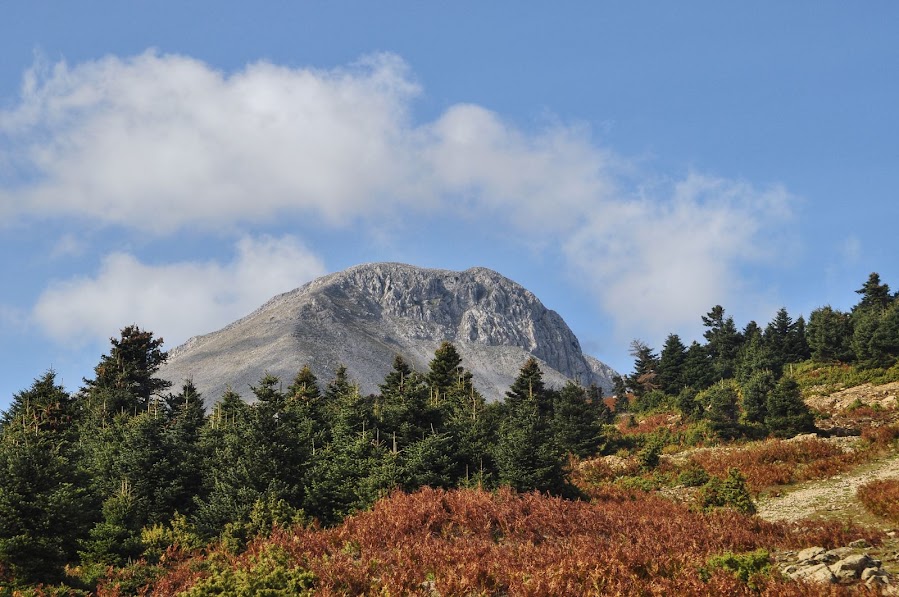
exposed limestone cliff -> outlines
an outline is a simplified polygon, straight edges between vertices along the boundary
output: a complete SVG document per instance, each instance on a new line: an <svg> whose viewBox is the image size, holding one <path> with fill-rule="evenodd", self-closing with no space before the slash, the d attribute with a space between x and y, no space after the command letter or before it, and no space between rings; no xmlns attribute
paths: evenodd
<svg viewBox="0 0 899 597"><path fill-rule="evenodd" d="M480 390L490 400L501 397L525 360L532 355L540 359L548 384L561 385L568 378L610 387L611 368L582 353L578 340L558 314L546 308L531 291L491 270L477 267L461 272L427 269L395 263L365 264L317 279L291 292L277 296L251 314L214 333L193 338L173 351L160 375L177 383L191 377L209 403L219 398L227 385L245 397L251 396L250 388L266 371L280 377L286 386L301 366L308 363L323 384L330 380L337 365L344 364L362 392L373 392L389 370L396 353L407 359L415 368L424 371L441 341L453 341Z"/></svg>

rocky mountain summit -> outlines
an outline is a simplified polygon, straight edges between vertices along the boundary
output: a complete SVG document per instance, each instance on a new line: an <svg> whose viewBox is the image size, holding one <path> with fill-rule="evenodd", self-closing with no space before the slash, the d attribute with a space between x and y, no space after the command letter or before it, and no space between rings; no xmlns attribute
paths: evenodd
<svg viewBox="0 0 899 597"><path fill-rule="evenodd" d="M424 371L441 341L453 342L481 392L489 401L501 397L528 356L539 358L548 384L560 386L568 378L610 389L612 369L582 352L578 340L557 312L547 309L531 291L485 267L460 272L430 269L395 263L364 264L317 279L295 290L275 297L251 314L211 334L195 337L171 351L168 362L159 373L176 384L190 377L209 403L219 398L228 385L242 396L251 397L250 389L266 372L279 376L286 386L302 366L307 363L323 383L331 379L336 368L343 363L364 394L375 391L399 353L417 370Z"/></svg>

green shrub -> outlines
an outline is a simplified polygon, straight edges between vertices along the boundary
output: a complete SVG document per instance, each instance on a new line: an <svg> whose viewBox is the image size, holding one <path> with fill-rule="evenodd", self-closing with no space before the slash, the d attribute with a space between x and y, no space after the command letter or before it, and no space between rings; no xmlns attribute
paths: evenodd
<svg viewBox="0 0 899 597"><path fill-rule="evenodd" d="M205 545L196 532L195 528L187 521L186 517L176 512L168 525L156 524L148 527L144 527L141 531L141 541L144 546L144 556L153 562L157 562L164 553L171 547L186 552L191 552L201 548Z"/></svg>
<svg viewBox="0 0 899 597"><path fill-rule="evenodd" d="M678 484L688 487L699 487L704 485L711 479L708 473L704 468L692 462L687 468L680 472L677 479Z"/></svg>
<svg viewBox="0 0 899 597"><path fill-rule="evenodd" d="M643 470L650 470L658 466L663 446L662 442L656 441L649 441L637 454L637 458L640 465Z"/></svg>
<svg viewBox="0 0 899 597"><path fill-rule="evenodd" d="M736 554L729 552L712 556L707 560L706 565L701 570L701 577L708 579L713 571L717 569L722 569L733 573L740 581L752 584L750 580L753 576L761 574L768 574L770 570L770 555L768 551L762 548L748 553Z"/></svg>
<svg viewBox="0 0 899 597"><path fill-rule="evenodd" d="M209 575L203 578L187 591L181 593L181 597L200 597L224 595L239 597L285 597L297 595L312 595L315 582L314 576L310 571L296 567L290 567L290 558L284 550L274 545L269 545L258 554L251 557L244 563L234 565L225 559L218 559L210 562Z"/></svg>
<svg viewBox="0 0 899 597"><path fill-rule="evenodd" d="M722 479L713 476L702 488L699 494L699 501L704 510L721 507L730 508L745 514L752 514L757 511L746 484L745 479L738 469L732 468L728 470L727 478Z"/></svg>

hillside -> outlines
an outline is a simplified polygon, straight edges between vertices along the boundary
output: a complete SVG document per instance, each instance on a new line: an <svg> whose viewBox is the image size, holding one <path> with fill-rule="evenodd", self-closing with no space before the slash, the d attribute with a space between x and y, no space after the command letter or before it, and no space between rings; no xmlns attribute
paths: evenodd
<svg viewBox="0 0 899 597"><path fill-rule="evenodd" d="M720 595L843 595L864 587L877 594L899 593L899 477L899 362L899 300L883 286L868 284L852 313L813 310L808 325L781 309L765 328L751 321L740 331L719 305L703 317L707 343L685 345L672 333L658 356L646 343L634 342L635 366L609 397L574 382L555 388L542 371L547 362L570 363L574 350L557 350L566 328L530 294L488 270L433 274L393 263L344 272L278 298L227 330L233 363L261 341L301 336L315 325L297 326L296 304L333 321L320 329L433 336L434 330L467 331L469 340L515 340L541 353L524 361L501 401L486 402L453 342L442 343L422 372L397 357L373 394L362 394L344 373L323 382L306 366L286 382L268 374L256 382L251 403L230 392L209 409L192 384L171 388L156 376L166 356L152 332L126 326L76 395L67 393L50 370L19 394L0 422L0 583L27 592L42 584L65 595L174 595L251 594L262 586L276 594L494 594L577 595L582 593ZM357 348L372 337L362 334L329 346ZM559 333L551 351L540 341Z"/></svg>

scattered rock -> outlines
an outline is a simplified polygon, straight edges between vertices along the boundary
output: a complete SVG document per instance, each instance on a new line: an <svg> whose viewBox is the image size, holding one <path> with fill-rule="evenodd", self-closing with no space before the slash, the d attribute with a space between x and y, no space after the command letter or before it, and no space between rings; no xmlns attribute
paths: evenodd
<svg viewBox="0 0 899 597"><path fill-rule="evenodd" d="M782 552L776 559L783 564L779 567L783 574L791 579L822 583L856 584L860 581L865 583L868 587L876 587L884 594L899 594L899 585L894 584L892 575L882 568L882 562L857 550L863 546L868 546L867 542L861 540L853 542L855 549L848 546L827 550L819 546L809 547L796 552Z"/></svg>
<svg viewBox="0 0 899 597"><path fill-rule="evenodd" d="M872 578L876 576L886 576L886 574L877 567L870 567L863 570L860 577L862 581L867 581Z"/></svg>
<svg viewBox="0 0 899 597"><path fill-rule="evenodd" d="M836 561L854 552L850 547L839 547L828 551L827 553L829 557L834 558L830 560L831 562Z"/></svg>
<svg viewBox="0 0 899 597"><path fill-rule="evenodd" d="M788 576L796 580L805 580L822 583L836 583L837 579L826 564L817 564L800 568Z"/></svg>
<svg viewBox="0 0 899 597"><path fill-rule="evenodd" d="M834 564L834 568L839 572L850 572L856 577L861 574L862 570L868 567L872 564L871 558L866 554L852 554L840 560Z"/></svg>
<svg viewBox="0 0 899 597"><path fill-rule="evenodd" d="M827 551L822 547L811 547L801 551L797 553L797 558L800 562L805 561L809 561L813 560L818 556L823 554Z"/></svg>

